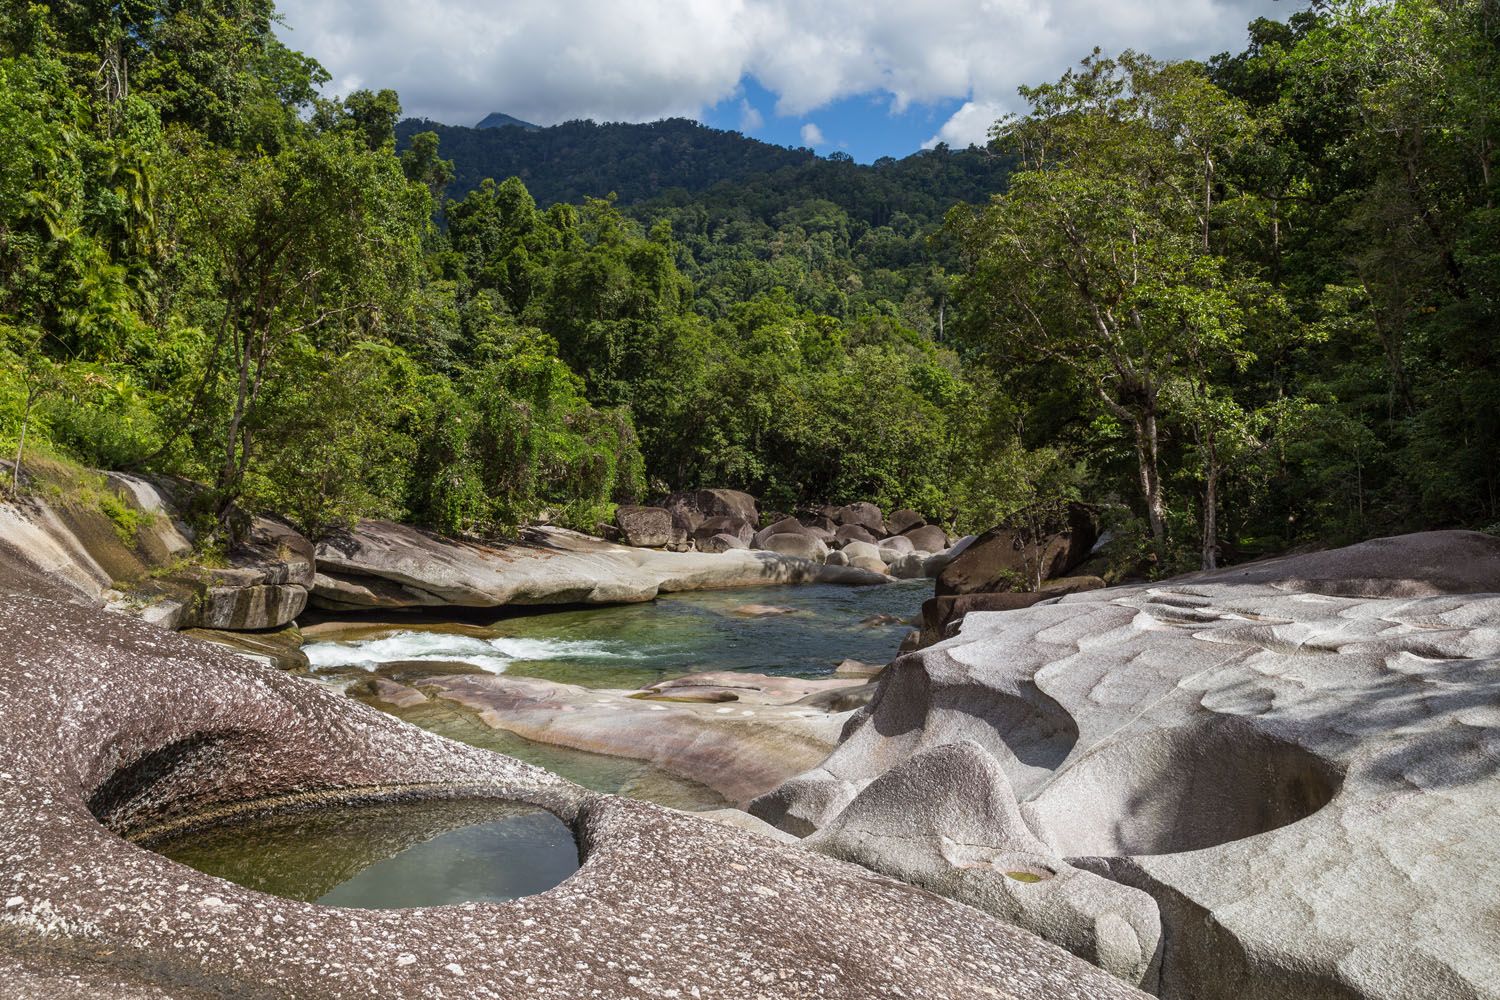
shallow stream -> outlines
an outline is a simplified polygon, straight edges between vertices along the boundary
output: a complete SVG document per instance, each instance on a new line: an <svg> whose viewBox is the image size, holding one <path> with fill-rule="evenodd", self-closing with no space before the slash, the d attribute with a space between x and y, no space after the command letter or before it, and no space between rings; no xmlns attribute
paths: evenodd
<svg viewBox="0 0 1500 1000"><path fill-rule="evenodd" d="M589 687L632 690L689 673L726 670L826 678L846 657L880 665L890 660L931 588L929 580L875 587L788 586L670 595L648 604L448 618L419 614L309 622L305 650L319 674L336 684L376 674L410 685L444 674L481 671L542 678ZM323 810L226 824L152 846L168 857L250 888L310 902L356 907L430 906L463 901L499 901L546 890L578 868L577 847L568 829L551 814L531 808L497 803L427 803ZM681 809L702 810L731 805L718 793L644 762L537 743L485 724L476 714L448 700L435 699L402 709L365 695L367 703L439 734L536 764L588 788L640 798Z"/></svg>

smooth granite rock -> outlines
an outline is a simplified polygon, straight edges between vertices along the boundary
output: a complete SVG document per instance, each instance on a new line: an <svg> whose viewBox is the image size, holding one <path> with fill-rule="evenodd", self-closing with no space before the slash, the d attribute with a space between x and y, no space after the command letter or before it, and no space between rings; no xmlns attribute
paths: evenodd
<svg viewBox="0 0 1500 1000"><path fill-rule="evenodd" d="M649 804L592 793L539 769L417 729L326 688L123 616L34 596L38 574L25 568L0 580L0 992L21 1000L199 1000L210 997L311 1000L574 1000L585 997L853 1000L860 998L1115 1000L1141 996L1071 956L990 916L827 857ZM138 846L172 830L259 809L434 798L515 800L550 809L574 830L583 856L580 870L553 890L513 901L392 910L343 909L268 896L197 872Z"/></svg>
<svg viewBox="0 0 1500 1000"><path fill-rule="evenodd" d="M868 709L855 715L827 761L756 801L751 811L818 847L953 896L1027 927L1167 997L1200 1000L1465 1000L1500 997L1500 693L1500 539L1471 532L1434 532L1275 560L1159 583L1074 594L1018 611L968 613L957 637L889 665ZM975 863L1010 865L1017 852L1048 878L1012 887L985 874ZM1140 894L1155 901L1162 948L1144 972L1136 961L1151 952L1151 923Z"/></svg>
<svg viewBox="0 0 1500 1000"><path fill-rule="evenodd" d="M314 577L312 545L286 524L262 517L247 518L247 535L228 554L227 565L206 566L194 560L193 533L182 517L198 488L186 483L114 473L85 473L97 478L134 512L135 529L128 532L94 507L36 496L0 501L0 540L8 543L9 554L0 563L27 566L54 578L72 594L167 628L202 628L222 630L268 630L289 625L305 607Z"/></svg>
<svg viewBox="0 0 1500 1000"><path fill-rule="evenodd" d="M674 552L617 545L559 529L533 529L523 541L501 546L487 546L452 540L418 528L381 521L362 521L354 528L324 540L317 548L318 575L312 592L315 606L337 611L448 605L490 607L507 605L628 603L650 601L659 593L809 582L862 584L882 581L858 570L823 566L810 560L764 551Z"/></svg>

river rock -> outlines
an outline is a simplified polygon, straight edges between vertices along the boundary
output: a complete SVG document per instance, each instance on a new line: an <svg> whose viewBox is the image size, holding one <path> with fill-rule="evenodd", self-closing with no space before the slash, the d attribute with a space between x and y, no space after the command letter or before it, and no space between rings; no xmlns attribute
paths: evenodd
<svg viewBox="0 0 1500 1000"><path fill-rule="evenodd" d="M651 548L665 547L686 534L674 522L671 512L663 508L628 505L621 505L616 508L615 521L627 544L638 547Z"/></svg>
<svg viewBox="0 0 1500 1000"><path fill-rule="evenodd" d="M870 502L857 502L837 509L832 519L841 526L858 526L864 528L871 536L871 541L886 534L884 517L879 507Z"/></svg>
<svg viewBox="0 0 1500 1000"><path fill-rule="evenodd" d="M899 580L921 579L929 576L928 567L929 557L923 554L914 552L904 553L883 549L880 552L880 558L886 563L888 573Z"/></svg>
<svg viewBox="0 0 1500 1000"><path fill-rule="evenodd" d="M838 524L829 517L820 513L803 513L796 517L805 530L827 543L833 543Z"/></svg>
<svg viewBox="0 0 1500 1000"><path fill-rule="evenodd" d="M737 550L743 550L749 547L739 536L721 533L714 535L698 544L698 550L707 553L722 553Z"/></svg>
<svg viewBox="0 0 1500 1000"><path fill-rule="evenodd" d="M719 534L730 535L749 545L754 535L753 523L742 518L733 516L723 517L715 517L705 518L691 533L693 541L697 544Z"/></svg>
<svg viewBox="0 0 1500 1000"><path fill-rule="evenodd" d="M877 544L882 553L889 552L895 555L912 553L917 550L911 540L899 535L894 535L880 540Z"/></svg>
<svg viewBox="0 0 1500 1000"><path fill-rule="evenodd" d="M755 533L751 543L754 548L765 548L765 541L775 534L803 535L810 537L818 537L811 532L794 517L784 517L778 519Z"/></svg>
<svg viewBox="0 0 1500 1000"><path fill-rule="evenodd" d="M839 527L835 533L835 544L842 547L851 542L859 542L872 545L877 541L876 536L860 525L844 525Z"/></svg>
<svg viewBox="0 0 1500 1000"><path fill-rule="evenodd" d="M836 666L834 672L834 677L849 677L867 679L876 677L884 669L883 665L870 664L851 659L845 659Z"/></svg>
<svg viewBox="0 0 1500 1000"><path fill-rule="evenodd" d="M681 689L675 698L671 688L646 693L590 688L539 679L500 675L475 675L429 680L425 690L475 712L485 724L531 740L590 752L646 761L681 778L698 783L740 806L819 760L830 751L847 716L760 696L749 677ZM813 686L813 691L850 686L841 681Z"/></svg>
<svg viewBox="0 0 1500 1000"><path fill-rule="evenodd" d="M492 607L507 605L625 603L652 600L658 593L814 582L860 585L882 582L886 578L848 567L826 567L810 560L769 552L738 550L716 553L667 551L620 546L554 527L531 529L522 541L502 546L486 546L455 541L416 528L379 521L364 521L355 527L318 545L320 571L314 587L314 604L327 610L346 611L373 608L427 607L445 605Z"/></svg>
<svg viewBox="0 0 1500 1000"><path fill-rule="evenodd" d="M1219 1000L1468 998L1500 996L1487 913L1500 889L1500 632L1500 539L1472 532L1434 531L1143 585L1090 591L1003 613L970 611L955 637L889 665L868 709L855 717L827 761L754 802L752 812L818 846L1027 926L1163 996ZM1042 880L1014 888L981 873L1017 863ZM1130 957L1154 951L1144 896L1155 902L1162 943L1144 974Z"/></svg>
<svg viewBox="0 0 1500 1000"><path fill-rule="evenodd" d="M1035 589L1038 582L1064 575L1087 558L1098 534L1091 512L1077 505L1070 509L1069 528L1036 538L1026 530L998 527L986 532L949 563L938 576L937 594L956 594Z"/></svg>
<svg viewBox="0 0 1500 1000"><path fill-rule="evenodd" d="M879 557L861 556L850 557L849 563L850 567L872 573L880 574L889 578L888 569L885 564Z"/></svg>
<svg viewBox="0 0 1500 1000"><path fill-rule="evenodd" d="M765 539L761 547L765 550L806 559L821 563L827 559L830 550L822 541L805 534L793 534L781 533L772 535Z"/></svg>
<svg viewBox="0 0 1500 1000"><path fill-rule="evenodd" d="M1140 997L1079 960L992 917L844 863L651 804L592 793L535 767L417 729L334 691L126 617L34 596L34 569L0 575L0 630L7 652L0 664L0 991L8 996L84 1000L193 1000L224 996L391 1000L419 997L690 997L854 1000L873 996L1109 1000ZM351 910L278 899L195 871L138 846L168 831L284 801L309 806L404 799L500 798L548 808L572 829L583 847L582 868L558 889L513 901L395 910ZM684 708L637 703L654 717Z"/></svg>
<svg viewBox="0 0 1500 1000"><path fill-rule="evenodd" d="M826 565L833 566L845 567L849 565L849 556L841 550L834 550L829 553L825 561Z"/></svg>
<svg viewBox="0 0 1500 1000"><path fill-rule="evenodd" d="M690 534L706 519L716 517L733 517L752 525L759 524L760 519L755 498L743 492L723 489L704 489L672 494L661 503Z"/></svg>
<svg viewBox="0 0 1500 1000"><path fill-rule="evenodd" d="M908 509L902 509L892 513L886 518L885 529L887 534L894 536L925 526L927 522L924 516L916 511Z"/></svg>
<svg viewBox="0 0 1500 1000"><path fill-rule="evenodd" d="M267 518L247 518L247 536L228 553L227 565L210 567L194 562L192 532L181 514L202 490L196 486L164 479L58 470L52 476L95 476L135 513L136 529L128 535L99 509L85 505L52 502L42 494L0 502L0 539L9 544L15 565L24 564L51 577L80 598L170 628L250 630L275 629L290 623L304 608L313 578L312 545L292 528Z"/></svg>
<svg viewBox="0 0 1500 1000"><path fill-rule="evenodd" d="M880 551L873 543L856 540L851 540L844 545L841 551L851 560L859 558L881 561Z"/></svg>
<svg viewBox="0 0 1500 1000"><path fill-rule="evenodd" d="M915 551L931 553L944 552L948 548L947 535L939 526L924 524L906 531L902 535L913 547Z"/></svg>

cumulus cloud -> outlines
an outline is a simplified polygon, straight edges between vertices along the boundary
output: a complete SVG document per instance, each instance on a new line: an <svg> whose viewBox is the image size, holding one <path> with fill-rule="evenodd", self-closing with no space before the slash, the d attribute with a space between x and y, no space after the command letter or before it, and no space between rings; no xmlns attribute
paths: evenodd
<svg viewBox="0 0 1500 1000"><path fill-rule="evenodd" d="M841 98L863 94L887 94L893 111L950 98L966 102L932 139L958 144L981 140L994 115L1016 107L1017 85L1051 79L1099 44L1113 51L1133 46L1163 57L1202 56L1241 45L1247 21L1256 16L1285 17L1303 4L1256 0L931 0L819 0L539 0L282 0L286 42L320 59L334 76L333 90L340 93L359 86L398 88L409 113L453 123L468 124L497 109L545 125L573 118L640 121L675 115L693 116L738 94L742 80L752 76L777 97L777 114L801 116ZM761 116L746 103L741 105L742 125Z"/></svg>
<svg viewBox="0 0 1500 1000"><path fill-rule="evenodd" d="M826 145L826 139L820 127L814 123L809 122L802 125L800 131L800 137L805 145L815 148Z"/></svg>
<svg viewBox="0 0 1500 1000"><path fill-rule="evenodd" d="M760 129L764 124L764 117L760 111L750 104L748 100L742 99L740 103L740 114L739 123L741 132L750 133Z"/></svg>

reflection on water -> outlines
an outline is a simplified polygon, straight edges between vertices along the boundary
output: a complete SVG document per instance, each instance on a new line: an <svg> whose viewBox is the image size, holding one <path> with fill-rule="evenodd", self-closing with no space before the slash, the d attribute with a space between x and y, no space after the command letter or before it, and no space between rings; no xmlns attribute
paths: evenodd
<svg viewBox="0 0 1500 1000"><path fill-rule="evenodd" d="M366 909L432 906L472 901L500 902L548 890L570 876L579 867L578 848L570 830L553 814L524 804L490 801L446 801L346 807L274 815L222 825L151 845L156 852L206 873L258 891L307 902Z"/></svg>
<svg viewBox="0 0 1500 1000"><path fill-rule="evenodd" d="M829 585L786 586L667 595L651 603L519 615L512 610L487 622L457 622L415 618L313 628L317 640L303 648L317 668L357 666L368 670L388 663L459 662L488 671L539 677L593 687L636 689L673 676L708 670L739 670L810 677L826 676L846 657L881 664L889 661L931 589L930 580L857 588ZM749 604L791 609L791 613L759 617L735 613Z"/></svg>

